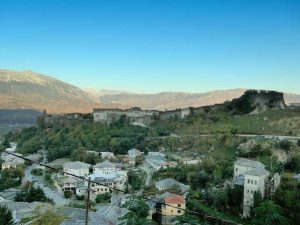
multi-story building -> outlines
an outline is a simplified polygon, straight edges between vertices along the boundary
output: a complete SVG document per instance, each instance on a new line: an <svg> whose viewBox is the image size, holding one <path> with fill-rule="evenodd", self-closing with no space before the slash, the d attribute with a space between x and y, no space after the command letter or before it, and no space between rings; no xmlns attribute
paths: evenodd
<svg viewBox="0 0 300 225"><path fill-rule="evenodd" d="M244 158L239 158L234 164L234 172L233 179L235 184L244 186L243 210L243 217L250 217L250 210L253 205L254 201L254 196L255 192L260 193L263 199L265 197L266 185L269 180L269 171L265 170L265 165L257 161L251 160Z"/></svg>
<svg viewBox="0 0 300 225"><path fill-rule="evenodd" d="M98 194L104 194L109 192L113 190L114 189L122 190L122 191L126 189L127 183L127 172L125 171L113 171L115 172L103 173L105 172L100 173L100 172L92 174L88 177L93 181L91 184L91 199L95 199ZM88 185L88 181L85 181L85 187L89 186ZM82 189L82 186L78 188ZM75 192L79 192L81 190L79 190Z"/></svg>
<svg viewBox="0 0 300 225"><path fill-rule="evenodd" d="M78 182L76 178L72 176L65 176L63 180L63 190L66 191L70 191L75 193Z"/></svg>
<svg viewBox="0 0 300 225"><path fill-rule="evenodd" d="M89 171L91 167L91 165L89 164L77 161L73 162L68 162L63 164L63 169L65 173L67 173L73 174L77 176L85 177L85 176L89 175ZM65 174L67 175L69 174Z"/></svg>
<svg viewBox="0 0 300 225"><path fill-rule="evenodd" d="M158 218L160 218L160 222L163 224L170 224L171 221L176 219L176 217L184 215L186 206L186 204L185 197L167 192L156 198L156 202L157 202L155 207L158 214Z"/></svg>
<svg viewBox="0 0 300 225"><path fill-rule="evenodd" d="M244 189L243 210L243 217L249 217L250 215L250 210L253 205L254 201L254 194L255 192L259 192L264 199L265 195L265 187L269 174L269 172L263 168L256 168L258 169L253 169L245 172L244 177Z"/></svg>
<svg viewBox="0 0 300 225"><path fill-rule="evenodd" d="M105 161L97 164L93 166L93 173L98 174L107 174L118 171L121 171L123 167L123 164L119 163L114 163L107 160Z"/></svg>

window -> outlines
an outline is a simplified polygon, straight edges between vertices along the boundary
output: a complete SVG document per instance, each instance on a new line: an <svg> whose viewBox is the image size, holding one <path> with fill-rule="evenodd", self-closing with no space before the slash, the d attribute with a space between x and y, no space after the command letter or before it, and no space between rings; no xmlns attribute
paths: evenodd
<svg viewBox="0 0 300 225"><path fill-rule="evenodd" d="M249 190L247 190L247 193L249 193Z"/></svg>
<svg viewBox="0 0 300 225"><path fill-rule="evenodd" d="M171 213L173 213L173 210L171 210Z"/></svg>
<svg viewBox="0 0 300 225"><path fill-rule="evenodd" d="M253 180L251 180L251 184L253 184Z"/></svg>
<svg viewBox="0 0 300 225"><path fill-rule="evenodd" d="M177 210L177 213L181 213L181 210Z"/></svg>
<svg viewBox="0 0 300 225"><path fill-rule="evenodd" d="M253 191L251 189L251 194L253 194Z"/></svg>
<svg viewBox="0 0 300 225"><path fill-rule="evenodd" d="M248 179L248 183L250 183L250 179Z"/></svg>
<svg viewBox="0 0 300 225"><path fill-rule="evenodd" d="M257 185L257 181L255 179L255 185Z"/></svg>
<svg viewBox="0 0 300 225"><path fill-rule="evenodd" d="M238 168L236 168L236 172L238 172Z"/></svg>
<svg viewBox="0 0 300 225"><path fill-rule="evenodd" d="M177 207L181 207L181 204L177 204Z"/></svg>

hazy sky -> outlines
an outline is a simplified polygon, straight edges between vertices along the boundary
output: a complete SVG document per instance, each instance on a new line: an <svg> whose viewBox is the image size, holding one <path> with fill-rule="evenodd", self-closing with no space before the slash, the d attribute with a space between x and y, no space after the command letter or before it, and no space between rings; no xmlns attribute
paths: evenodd
<svg viewBox="0 0 300 225"><path fill-rule="evenodd" d="M50 75L81 87L89 87L150 92L173 91L203 92L208 90L238 88L238 87L272 89L300 93L300 1L278 0L194 0L126 0L94 0L22 0L0 0L0 68L20 70L29 69Z"/></svg>

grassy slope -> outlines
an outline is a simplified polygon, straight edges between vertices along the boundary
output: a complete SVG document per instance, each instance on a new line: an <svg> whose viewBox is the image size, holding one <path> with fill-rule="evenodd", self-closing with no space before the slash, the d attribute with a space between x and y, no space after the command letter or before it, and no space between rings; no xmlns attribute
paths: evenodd
<svg viewBox="0 0 300 225"><path fill-rule="evenodd" d="M165 129L180 135L184 134L188 135L211 134L219 134L230 133L234 129L236 129L237 133L254 134L262 134L285 135L293 135L300 136L300 108L296 109L278 110L264 112L258 115L246 116L248 115L238 115L234 116L226 112L221 112L202 114L195 115L182 121L159 121L154 124L154 127L161 129Z"/></svg>

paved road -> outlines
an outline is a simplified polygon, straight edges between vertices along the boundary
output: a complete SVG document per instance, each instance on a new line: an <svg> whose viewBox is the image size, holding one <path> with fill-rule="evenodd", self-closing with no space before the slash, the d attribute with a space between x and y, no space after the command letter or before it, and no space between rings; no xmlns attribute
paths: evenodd
<svg viewBox="0 0 300 225"><path fill-rule="evenodd" d="M290 140L300 140L300 136L292 136L274 135L270 135L252 134L235 134L235 136L242 137L262 137L270 139L274 139L285 140L285 139ZM206 137L220 135L218 134L203 134L195 135L183 134L181 135L175 135L165 136L151 137L147 137L147 139L163 139L171 137L175 138L186 137Z"/></svg>
<svg viewBox="0 0 300 225"><path fill-rule="evenodd" d="M64 198L62 194L56 190L54 190L44 184L43 180L39 177L31 174L32 168L33 167L29 166L25 169L25 178L30 182L34 182L34 186L36 187L40 187L45 193L48 198L52 199L57 206L61 206L66 205L70 203L69 199Z"/></svg>
<svg viewBox="0 0 300 225"><path fill-rule="evenodd" d="M152 178L152 174L153 172L149 165L147 164L149 163L144 162L142 166L139 168L146 172L147 175L146 179L145 186L150 186Z"/></svg>

